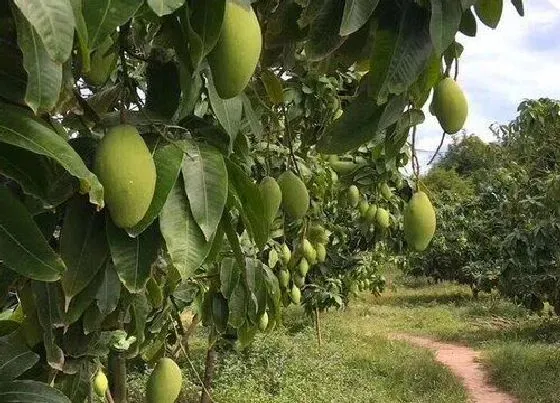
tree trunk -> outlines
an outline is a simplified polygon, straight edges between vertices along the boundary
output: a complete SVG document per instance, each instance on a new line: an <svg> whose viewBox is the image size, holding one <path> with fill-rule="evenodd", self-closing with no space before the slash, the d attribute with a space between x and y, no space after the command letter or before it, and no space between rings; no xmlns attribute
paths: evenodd
<svg viewBox="0 0 560 403"><path fill-rule="evenodd" d="M203 381L203 386L200 403L208 403L213 402L210 394L212 381L218 356L216 351L214 349L214 345L213 343L209 345L207 353L205 365L205 371Z"/></svg>
<svg viewBox="0 0 560 403"><path fill-rule="evenodd" d="M314 318L316 335L319 346L321 346L322 342L321 326L320 321L320 313L318 308L315 308L314 313Z"/></svg>
<svg viewBox="0 0 560 403"><path fill-rule="evenodd" d="M114 403L126 403L127 401L126 365L126 358L123 353L111 350L109 354L108 366L109 386Z"/></svg>

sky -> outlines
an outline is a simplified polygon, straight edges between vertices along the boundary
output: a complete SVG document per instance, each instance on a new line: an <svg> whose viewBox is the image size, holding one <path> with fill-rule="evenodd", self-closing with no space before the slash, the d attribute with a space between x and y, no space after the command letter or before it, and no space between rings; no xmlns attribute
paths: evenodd
<svg viewBox="0 0 560 403"><path fill-rule="evenodd" d="M495 31L478 22L477 37L471 38L458 33L456 40L466 46L459 63L459 73L458 82L462 87L469 102L469 114L464 128L467 134L474 134L486 141L494 141L489 126L494 123L505 124L516 117L517 107L522 100L545 97L560 100L560 0L524 0L525 16L521 18L508 0L504 0L504 8L501 21ZM425 108L426 122L418 127L416 145L419 160L423 173L429 168L426 164L439 144L442 131L437 121L427 110L428 103ZM446 136L446 144L450 143L450 136Z"/></svg>

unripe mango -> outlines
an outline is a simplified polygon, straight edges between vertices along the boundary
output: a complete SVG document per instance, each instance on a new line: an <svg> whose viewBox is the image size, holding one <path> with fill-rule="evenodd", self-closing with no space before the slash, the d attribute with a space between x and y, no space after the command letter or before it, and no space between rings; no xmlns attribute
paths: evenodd
<svg viewBox="0 0 560 403"><path fill-rule="evenodd" d="M211 69L215 87L220 97L224 99L235 97L244 90L255 71L260 56L262 43L260 26L255 12L250 5L242 5L236 1L228 0L226 3L225 12L219 39L216 45L209 55L208 60Z"/></svg>
<svg viewBox="0 0 560 403"><path fill-rule="evenodd" d="M377 212L377 205L373 204L371 205L370 205L367 212L366 213L365 218L368 222L372 223L375 221Z"/></svg>
<svg viewBox="0 0 560 403"><path fill-rule="evenodd" d="M390 224L390 218L389 213L386 209L382 208L378 208L377 211L376 218L377 226L382 229L386 229L389 228Z"/></svg>
<svg viewBox="0 0 560 403"><path fill-rule="evenodd" d="M291 289L290 292L290 297L292 300L294 304L299 305L301 301L301 290L294 284Z"/></svg>
<svg viewBox="0 0 560 403"><path fill-rule="evenodd" d="M295 286L299 288L298 289L304 286L305 282L305 277L302 276L297 273L293 276L293 281Z"/></svg>
<svg viewBox="0 0 560 403"><path fill-rule="evenodd" d="M307 260L306 258L302 258L299 263L298 266L298 271L300 275L300 276L305 277L309 269L309 265Z"/></svg>
<svg viewBox="0 0 560 403"><path fill-rule="evenodd" d="M94 170L105 190L105 200L113 221L118 228L131 228L143 218L153 198L156 180L156 171L153 158L144 141L135 127L127 125L120 125L109 130L98 146L95 161Z"/></svg>
<svg viewBox="0 0 560 403"><path fill-rule="evenodd" d="M263 332L267 330L269 319L267 312L265 311L260 317L258 327L259 325L259 330Z"/></svg>
<svg viewBox="0 0 560 403"><path fill-rule="evenodd" d="M306 187L302 180L291 171L286 171L279 176L278 181L282 194L282 206L287 213L295 219L301 219L306 215L310 201L308 192Z"/></svg>
<svg viewBox="0 0 560 403"><path fill-rule="evenodd" d="M434 235L436 226L436 218L435 211L427 195L424 192L420 191L414 194L405 208L404 215L404 228L405 238L409 246L417 251L421 251L425 250Z"/></svg>
<svg viewBox="0 0 560 403"><path fill-rule="evenodd" d="M286 264L290 259L291 257L291 252L289 248L286 244L283 244L281 248L282 254L283 259Z"/></svg>
<svg viewBox="0 0 560 403"><path fill-rule="evenodd" d="M451 78L447 77L440 82L435 89L432 102L432 111L435 116L446 133L453 134L462 129L466 120L468 113L468 104L463 92L457 83Z"/></svg>
<svg viewBox="0 0 560 403"><path fill-rule="evenodd" d="M275 218L282 200L282 194L277 182L273 177L267 176L259 183L259 189L262 196L264 206L265 214L266 219L267 217L269 224L273 222Z"/></svg>
<svg viewBox="0 0 560 403"><path fill-rule="evenodd" d="M316 244L315 247L317 257L317 261L320 262L325 262L326 258L326 249L324 245L322 244Z"/></svg>
<svg viewBox="0 0 560 403"><path fill-rule="evenodd" d="M359 190L356 185L351 185L349 189L348 190L348 197L349 203L353 208L357 207L360 200L360 194Z"/></svg>
<svg viewBox="0 0 560 403"><path fill-rule="evenodd" d="M316 251L313 247L311 243L308 239L304 239L302 243L302 252L305 258L308 262L313 262L316 258Z"/></svg>
<svg viewBox="0 0 560 403"><path fill-rule="evenodd" d="M108 388L108 380L105 374L102 370L98 370L98 371L94 379L93 388L94 392L100 397L104 398L106 394L106 392Z"/></svg>
<svg viewBox="0 0 560 403"><path fill-rule="evenodd" d="M173 360L168 358L162 358L157 363L147 382L146 395L147 403L174 403L180 394L182 383L182 377L181 370Z"/></svg>
<svg viewBox="0 0 560 403"><path fill-rule="evenodd" d="M279 285L284 288L287 288L289 283L290 276L288 271L284 269L281 269L278 273L278 277Z"/></svg>
<svg viewBox="0 0 560 403"><path fill-rule="evenodd" d="M358 207L360 214L361 217L365 219L370 206L369 207L369 203L365 200L363 200L359 203Z"/></svg>
<svg viewBox="0 0 560 403"><path fill-rule="evenodd" d="M382 183L379 189L381 194L386 200L390 200L392 197L392 192L390 188L387 183Z"/></svg>

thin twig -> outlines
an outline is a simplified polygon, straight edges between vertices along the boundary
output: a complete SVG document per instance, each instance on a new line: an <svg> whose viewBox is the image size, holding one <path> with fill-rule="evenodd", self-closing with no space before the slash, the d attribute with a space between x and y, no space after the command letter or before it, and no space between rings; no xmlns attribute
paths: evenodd
<svg viewBox="0 0 560 403"><path fill-rule="evenodd" d="M129 76L125 49L126 51L127 37L129 31L131 19L127 21L127 22L119 27L119 55L122 78L124 85L124 90L121 94L120 117L121 124L126 123L126 112L127 108L126 101L128 97L129 83Z"/></svg>
<svg viewBox="0 0 560 403"><path fill-rule="evenodd" d="M457 80L459 72L459 58L456 57L455 59L455 63L454 78L455 82Z"/></svg>
<svg viewBox="0 0 560 403"><path fill-rule="evenodd" d="M286 133L288 140L288 146L294 167L299 177L301 177L302 176L298 166L296 158L293 147L293 140L290 126L285 105L282 105L282 109L284 118L285 133Z"/></svg>
<svg viewBox="0 0 560 403"><path fill-rule="evenodd" d="M419 164L416 152L416 132L417 126L413 126L412 135L412 164L415 177L415 181L417 190L418 190L419 174Z"/></svg>
<svg viewBox="0 0 560 403"><path fill-rule="evenodd" d="M181 351L187 360L197 379L200 383L203 389L207 392L209 397L212 402L216 402L211 396L209 392L205 387L203 381L195 367L194 364L190 358L189 354L187 353L182 344L183 343L179 343L179 346ZM174 325L173 327L174 331L177 338L179 338L176 327ZM172 316L171 319L173 319Z"/></svg>
<svg viewBox="0 0 560 403"><path fill-rule="evenodd" d="M436 150L431 158L427 164L427 165L431 165L439 153L443 145L445 138L446 133L444 131L441 137L441 140Z"/></svg>

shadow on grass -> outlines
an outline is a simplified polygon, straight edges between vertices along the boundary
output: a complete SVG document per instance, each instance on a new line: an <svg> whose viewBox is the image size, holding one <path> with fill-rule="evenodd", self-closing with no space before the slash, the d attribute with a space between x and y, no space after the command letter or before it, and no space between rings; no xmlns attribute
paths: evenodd
<svg viewBox="0 0 560 403"><path fill-rule="evenodd" d="M384 294L379 297L372 299L372 303L376 305L390 305L407 306L426 305L451 304L460 306L468 304L476 301L469 292L460 290L455 292L445 293L431 292L399 294Z"/></svg>

